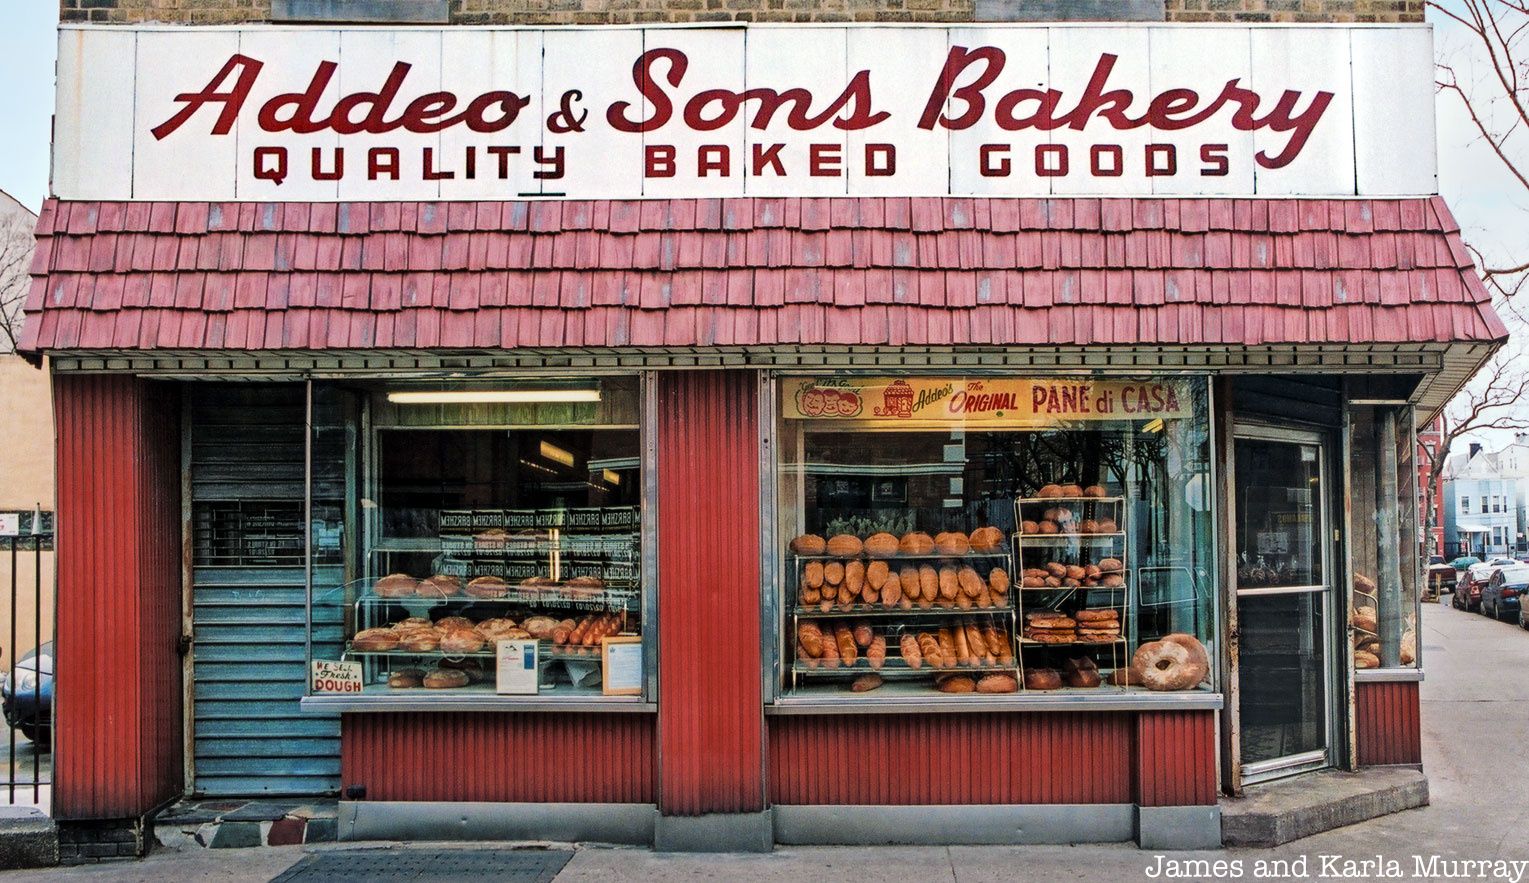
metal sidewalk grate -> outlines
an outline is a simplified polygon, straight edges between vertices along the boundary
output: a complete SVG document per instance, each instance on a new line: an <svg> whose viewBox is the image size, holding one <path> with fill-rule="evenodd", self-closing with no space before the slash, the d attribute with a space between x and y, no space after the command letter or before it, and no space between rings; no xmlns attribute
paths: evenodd
<svg viewBox="0 0 1529 883"><path fill-rule="evenodd" d="M274 879L271 883L345 883L351 881L471 881L491 880L518 883L550 883L572 857L570 851L485 849L403 849L332 850L310 854Z"/></svg>

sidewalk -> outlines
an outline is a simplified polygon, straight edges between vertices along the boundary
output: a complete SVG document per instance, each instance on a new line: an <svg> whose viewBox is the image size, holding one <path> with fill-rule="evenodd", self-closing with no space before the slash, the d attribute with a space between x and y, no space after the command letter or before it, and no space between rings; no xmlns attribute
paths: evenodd
<svg viewBox="0 0 1529 883"><path fill-rule="evenodd" d="M1493 879L1491 867L1464 868L1442 864L1451 860L1529 860L1524 820L1529 819L1529 755L1517 744L1529 730L1529 680L1517 675L1529 669L1529 631L1432 604L1425 609L1423 641L1428 677L1423 686L1424 759L1431 783L1433 805L1300 840L1272 850L1243 849L1161 854L1138 850L1134 846L783 848L767 855L662 855L643 849L578 848L556 878L560 883L630 879L675 881L740 880L792 883L853 879L858 883L926 881L1122 881L1163 879L1147 873L1164 861L1183 878L1253 878L1256 861L1306 859L1305 868L1269 869L1259 880L1302 880L1347 874L1347 879L1412 879L1419 869L1414 855L1437 874L1457 873L1456 879ZM342 844L332 847L162 851L143 861L0 875L0 883L64 878L159 882L184 880L271 880L314 851L388 848L503 848L498 846ZM1342 866L1341 860L1372 861L1378 856L1398 862L1397 869ZM1235 863L1224 872L1181 864L1199 859ZM1323 855L1340 856L1339 863L1324 870Z"/></svg>

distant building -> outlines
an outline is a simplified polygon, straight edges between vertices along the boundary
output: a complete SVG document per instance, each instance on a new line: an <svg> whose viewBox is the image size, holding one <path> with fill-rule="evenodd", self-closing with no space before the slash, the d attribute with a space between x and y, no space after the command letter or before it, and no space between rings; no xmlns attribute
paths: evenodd
<svg viewBox="0 0 1529 883"><path fill-rule="evenodd" d="M1422 557L1444 554L1445 522L1444 469L1433 477L1431 495L1429 491L1430 478L1429 473L1433 456L1443 442L1445 427L1445 415L1441 412L1434 421L1418 431L1416 455L1419 509L1418 526Z"/></svg>
<svg viewBox="0 0 1529 883"><path fill-rule="evenodd" d="M1529 466L1529 446L1516 451L1517 444L1499 452L1486 452L1480 443L1471 443L1467 452L1452 456L1446 466L1444 477L1444 527L1446 555L1471 554L1482 556L1516 554L1526 550L1520 512L1522 496L1520 485L1522 478L1505 468L1505 460Z"/></svg>

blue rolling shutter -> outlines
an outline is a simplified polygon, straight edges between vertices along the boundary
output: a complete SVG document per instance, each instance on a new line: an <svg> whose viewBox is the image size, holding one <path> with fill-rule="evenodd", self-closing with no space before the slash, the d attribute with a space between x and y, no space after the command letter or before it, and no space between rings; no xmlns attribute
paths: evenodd
<svg viewBox="0 0 1529 883"><path fill-rule="evenodd" d="M298 707L306 683L304 576L302 531L303 419L302 388L289 386L220 385L193 386L190 405L193 556L194 792L204 796L324 795L339 788L339 717L303 713ZM315 650L343 642L340 609L315 610ZM315 572L315 579L338 582L340 574Z"/></svg>

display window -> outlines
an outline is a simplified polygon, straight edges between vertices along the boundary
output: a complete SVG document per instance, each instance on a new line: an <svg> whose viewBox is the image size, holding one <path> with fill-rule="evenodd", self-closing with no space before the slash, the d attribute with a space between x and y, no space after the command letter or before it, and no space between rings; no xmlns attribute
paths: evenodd
<svg viewBox="0 0 1529 883"><path fill-rule="evenodd" d="M1207 385L1202 378L1066 378L837 375L778 379L780 690L783 697L1046 693L1118 694L1126 692L1211 690L1213 686L1214 583Z"/></svg>
<svg viewBox="0 0 1529 883"><path fill-rule="evenodd" d="M354 528L329 531L353 536L344 579L332 585L315 584L315 610L338 609L345 636L328 655L315 651L312 687L314 695L350 692L366 697L472 696L517 699L597 699L642 697L647 679L643 582L642 459L638 378L616 378L426 387L403 384L362 388L354 393L362 452L353 465L354 506L314 507L340 516L349 507Z"/></svg>
<svg viewBox="0 0 1529 883"><path fill-rule="evenodd" d="M1413 668L1419 665L1417 626L1419 607L1419 573L1417 533L1416 477L1410 409L1382 406L1353 405L1349 417L1349 462L1351 513L1351 541L1349 545L1351 572L1349 620L1355 670Z"/></svg>

